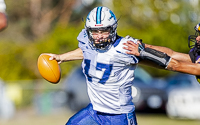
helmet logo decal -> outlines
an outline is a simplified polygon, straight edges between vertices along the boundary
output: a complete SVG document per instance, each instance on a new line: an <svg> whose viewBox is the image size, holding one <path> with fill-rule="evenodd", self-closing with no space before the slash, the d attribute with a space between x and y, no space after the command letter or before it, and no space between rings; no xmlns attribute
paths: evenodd
<svg viewBox="0 0 200 125"><path fill-rule="evenodd" d="M87 35L87 32L84 32L84 37L88 36Z"/></svg>
<svg viewBox="0 0 200 125"><path fill-rule="evenodd" d="M97 9L96 16L96 24L101 24L101 15L102 7L98 7Z"/></svg>
<svg viewBox="0 0 200 125"><path fill-rule="evenodd" d="M111 15L111 17L109 19L115 18L113 19L116 20L116 18L113 12L111 10L109 11Z"/></svg>
<svg viewBox="0 0 200 125"><path fill-rule="evenodd" d="M199 32L200 30L200 23L199 23L197 28L198 30Z"/></svg>
<svg viewBox="0 0 200 125"><path fill-rule="evenodd" d="M97 24L94 26L103 26L103 24Z"/></svg>
<svg viewBox="0 0 200 125"><path fill-rule="evenodd" d="M86 20L87 18L90 22L89 14L90 16L90 13L88 14Z"/></svg>

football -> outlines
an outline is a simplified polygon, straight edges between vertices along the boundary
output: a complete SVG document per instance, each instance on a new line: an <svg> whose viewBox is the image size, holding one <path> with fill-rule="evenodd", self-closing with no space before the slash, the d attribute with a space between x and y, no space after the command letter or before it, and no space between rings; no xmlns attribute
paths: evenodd
<svg viewBox="0 0 200 125"><path fill-rule="evenodd" d="M60 67L57 61L55 60L49 60L50 56L48 55L42 54L38 57L38 61L37 64L39 72L43 78L52 83L58 83L60 80L61 74Z"/></svg>

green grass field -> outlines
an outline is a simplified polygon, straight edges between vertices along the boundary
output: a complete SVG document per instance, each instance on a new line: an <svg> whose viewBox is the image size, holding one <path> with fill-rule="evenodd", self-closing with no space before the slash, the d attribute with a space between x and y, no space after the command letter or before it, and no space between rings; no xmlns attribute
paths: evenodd
<svg viewBox="0 0 200 125"><path fill-rule="evenodd" d="M68 110L64 110L54 113L42 115L38 115L34 110L29 110L31 109L28 110L18 111L14 118L13 118L9 120L0 120L0 125L65 125L65 124L69 118L71 116L75 113ZM172 119L168 118L165 114L141 114L137 113L136 116L137 114L138 125L200 125L200 120L182 120Z"/></svg>

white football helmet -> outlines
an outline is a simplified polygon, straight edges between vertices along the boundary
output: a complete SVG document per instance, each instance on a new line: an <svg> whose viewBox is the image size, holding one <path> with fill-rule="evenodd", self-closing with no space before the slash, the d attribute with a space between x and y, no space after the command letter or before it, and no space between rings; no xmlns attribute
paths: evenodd
<svg viewBox="0 0 200 125"><path fill-rule="evenodd" d="M93 9L88 15L86 19L85 27L88 35L89 41L94 48L100 49L104 49L106 48L114 42L116 38L117 33L116 32L117 25L117 21L116 17L112 11L106 7L101 7L101 6ZM109 31L109 37L105 38L107 39L103 39L99 41L97 42L99 43L95 43L95 41L92 35L92 31L98 31L96 30Z"/></svg>

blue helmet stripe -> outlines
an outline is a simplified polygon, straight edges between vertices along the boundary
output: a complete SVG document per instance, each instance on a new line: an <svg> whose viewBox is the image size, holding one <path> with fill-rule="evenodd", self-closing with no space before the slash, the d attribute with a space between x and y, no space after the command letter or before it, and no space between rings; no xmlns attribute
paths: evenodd
<svg viewBox="0 0 200 125"><path fill-rule="evenodd" d="M96 24L101 24L101 15L102 7L98 7L97 9L96 16Z"/></svg>

